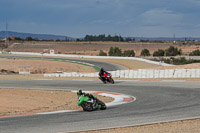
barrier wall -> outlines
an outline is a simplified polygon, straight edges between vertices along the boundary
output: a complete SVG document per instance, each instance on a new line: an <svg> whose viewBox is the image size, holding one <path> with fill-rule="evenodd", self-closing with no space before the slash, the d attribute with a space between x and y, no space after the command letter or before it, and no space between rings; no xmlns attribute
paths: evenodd
<svg viewBox="0 0 200 133"><path fill-rule="evenodd" d="M126 70L108 71L111 73L112 77L117 78L200 78L200 69L170 69L164 70L146 69L139 69L137 70ZM98 77L98 72L94 73L83 73L71 72L73 73L69 73L53 74L44 74L45 77Z"/></svg>

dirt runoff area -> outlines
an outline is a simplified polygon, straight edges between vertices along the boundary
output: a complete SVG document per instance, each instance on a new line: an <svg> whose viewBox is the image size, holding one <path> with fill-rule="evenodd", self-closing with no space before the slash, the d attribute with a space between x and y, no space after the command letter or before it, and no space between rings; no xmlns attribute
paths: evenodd
<svg viewBox="0 0 200 133"><path fill-rule="evenodd" d="M57 111L62 110L72 110L80 108L77 104L77 96L75 92L65 91L45 90L38 90L18 89L0 89L0 113L0 117L5 116L19 115L30 114L45 112ZM110 97L106 97L98 95L96 97L106 103L113 101L114 99Z"/></svg>

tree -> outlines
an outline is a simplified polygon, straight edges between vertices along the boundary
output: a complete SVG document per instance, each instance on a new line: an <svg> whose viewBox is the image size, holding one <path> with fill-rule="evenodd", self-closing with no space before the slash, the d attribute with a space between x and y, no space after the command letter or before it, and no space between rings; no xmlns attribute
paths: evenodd
<svg viewBox="0 0 200 133"><path fill-rule="evenodd" d="M154 51L153 56L164 56L165 52L164 50L160 49L158 51Z"/></svg>
<svg viewBox="0 0 200 133"><path fill-rule="evenodd" d="M200 50L196 50L192 51L189 55L190 56L200 56Z"/></svg>
<svg viewBox="0 0 200 133"><path fill-rule="evenodd" d="M99 55L100 56L107 56L107 53L102 50L100 50Z"/></svg>
<svg viewBox="0 0 200 133"><path fill-rule="evenodd" d="M115 35L115 36L108 35L107 38L105 34L102 34L97 36L95 35L86 35L83 40L86 41L116 41L116 42L120 41L124 41L124 39L120 36Z"/></svg>
<svg viewBox="0 0 200 133"><path fill-rule="evenodd" d="M134 50L125 50L123 54L123 56L132 57L136 56L135 55L135 54Z"/></svg>
<svg viewBox="0 0 200 133"><path fill-rule="evenodd" d="M150 56L150 53L148 49L143 49L141 52L141 56Z"/></svg>
<svg viewBox="0 0 200 133"><path fill-rule="evenodd" d="M23 40L23 39L19 37L15 37L15 40L19 40L17 41Z"/></svg>
<svg viewBox="0 0 200 133"><path fill-rule="evenodd" d="M127 39L126 37L124 41L128 42L133 41L135 41L135 38L128 37Z"/></svg>
<svg viewBox="0 0 200 133"><path fill-rule="evenodd" d="M183 51L181 49L177 50L179 49L172 46L171 46L167 49L166 50L166 56L172 56L181 55L181 51Z"/></svg>
<svg viewBox="0 0 200 133"><path fill-rule="evenodd" d="M33 38L32 37L28 37L24 40L29 41L33 41Z"/></svg>

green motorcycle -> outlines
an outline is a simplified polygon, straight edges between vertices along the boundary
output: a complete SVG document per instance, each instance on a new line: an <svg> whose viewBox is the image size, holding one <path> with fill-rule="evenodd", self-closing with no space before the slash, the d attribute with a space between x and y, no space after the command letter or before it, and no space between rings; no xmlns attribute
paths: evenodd
<svg viewBox="0 0 200 133"><path fill-rule="evenodd" d="M106 103L104 103L98 99L97 99L95 95L92 96L95 98L91 98L88 96L80 95L82 96L78 96L78 100L77 105L82 107L84 111L94 111L99 109L101 110L105 110L107 108L105 104Z"/></svg>

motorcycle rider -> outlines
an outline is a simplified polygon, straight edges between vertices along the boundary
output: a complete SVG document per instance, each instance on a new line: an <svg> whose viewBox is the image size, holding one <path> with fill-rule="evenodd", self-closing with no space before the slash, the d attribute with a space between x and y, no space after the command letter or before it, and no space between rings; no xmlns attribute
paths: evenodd
<svg viewBox="0 0 200 133"><path fill-rule="evenodd" d="M106 77L103 75L109 73L107 72L102 68L101 67L99 74L100 78L104 81L106 80Z"/></svg>
<svg viewBox="0 0 200 133"><path fill-rule="evenodd" d="M80 88L77 92L77 96L82 96L80 95L87 96L90 98L94 98L92 99L96 100L98 99L91 94L83 92L82 91Z"/></svg>
<svg viewBox="0 0 200 133"><path fill-rule="evenodd" d="M77 104L82 107L84 111L93 111L98 109L105 110L107 108L105 103L104 103L101 101L94 95L87 93L82 92L82 91L80 88L77 92L78 97L83 96L83 97L87 96L92 100L93 98L92 104L92 108L88 110L84 105L81 105L82 101L83 103L83 98L82 100L78 98L78 103ZM91 104L90 105L91 107Z"/></svg>

